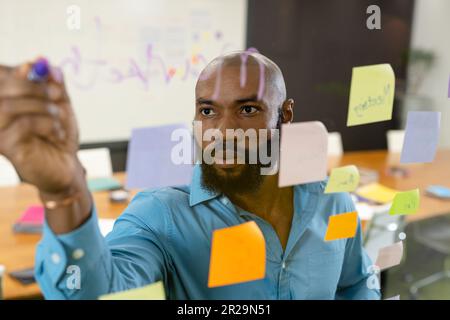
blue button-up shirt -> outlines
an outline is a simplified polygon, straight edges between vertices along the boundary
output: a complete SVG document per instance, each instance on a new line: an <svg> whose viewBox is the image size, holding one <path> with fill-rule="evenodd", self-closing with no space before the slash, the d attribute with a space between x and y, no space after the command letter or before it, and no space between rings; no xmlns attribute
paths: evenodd
<svg viewBox="0 0 450 320"><path fill-rule="evenodd" d="M97 215L94 207L89 219L77 229L67 234L55 235L48 225L44 223L43 237L37 248L35 270L36 277L45 297L51 299L95 299L104 294L138 287L162 280L168 299L380 299L380 292L367 286L371 262L363 248L360 223L354 238L324 242L329 216L356 210L348 193L324 194L325 181L294 186L294 213L287 246L284 251L273 227L260 217L234 206L225 196L208 192L201 188L201 169L196 167L191 185L143 191L137 194L121 216L116 221L113 229L105 238L101 235L97 222ZM264 279L220 287L207 288L212 234L214 230L244 223L254 220L263 233L266 244L266 274ZM79 282L74 281L73 276L79 276Z"/></svg>

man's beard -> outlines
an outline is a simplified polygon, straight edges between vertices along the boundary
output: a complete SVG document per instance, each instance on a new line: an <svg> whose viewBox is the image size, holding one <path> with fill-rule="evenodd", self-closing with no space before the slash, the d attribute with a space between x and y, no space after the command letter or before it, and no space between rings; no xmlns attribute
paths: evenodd
<svg viewBox="0 0 450 320"><path fill-rule="evenodd" d="M204 163L201 164L202 176L202 186L209 191L218 193L222 193L226 195L239 194L251 194L257 191L261 185L265 176L261 175L261 164L242 164L243 168L238 175L230 174L220 174L215 166ZM223 169L225 172L227 169Z"/></svg>
<svg viewBox="0 0 450 320"><path fill-rule="evenodd" d="M259 150L260 146L258 146L257 159L256 164L242 164L243 168L238 176L232 173L228 174L226 170L232 171L233 169L219 169L212 164L201 162L202 178L202 187L207 190L214 193L224 194L228 196L235 194L253 194L258 190L266 177L266 175L262 175L261 172L262 168L268 168L272 165L260 163ZM278 111L278 116L276 128L280 133L279 139L281 139L281 131L280 131L283 118L280 107ZM266 139L264 143L266 144L267 156L272 157L271 139ZM245 158L248 162L250 152L248 149L245 149ZM219 170L226 173L224 174L219 173ZM236 152L237 143L234 144Z"/></svg>

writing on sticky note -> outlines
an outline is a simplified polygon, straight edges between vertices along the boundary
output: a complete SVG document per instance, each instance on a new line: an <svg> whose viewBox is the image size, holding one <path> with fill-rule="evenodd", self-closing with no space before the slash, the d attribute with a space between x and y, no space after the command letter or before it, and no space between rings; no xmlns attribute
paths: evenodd
<svg viewBox="0 0 450 320"><path fill-rule="evenodd" d="M427 163L433 161L437 150L439 137L441 112L416 111L409 111L407 117L404 141L401 154L400 163Z"/></svg>
<svg viewBox="0 0 450 320"><path fill-rule="evenodd" d="M390 64L373 65L356 67L352 68L352 77L348 113L347 122L347 126L352 126L383 121L390 120L392 116L395 86L395 77L394 72Z"/></svg>
<svg viewBox="0 0 450 320"><path fill-rule="evenodd" d="M152 284L138 288L114 293L110 294L103 295L98 298L100 300L166 300L164 287L162 281L159 281Z"/></svg>
<svg viewBox="0 0 450 320"><path fill-rule="evenodd" d="M416 213L419 207L420 197L419 189L415 189L407 191L401 192L396 193L391 207L389 212L391 215L404 214L411 214Z"/></svg>
<svg viewBox="0 0 450 320"><path fill-rule="evenodd" d="M279 185L281 187L324 180L326 177L327 163L328 133L324 125L320 122L316 121L304 122L288 124L283 124L281 137L280 152Z"/></svg>
<svg viewBox="0 0 450 320"><path fill-rule="evenodd" d="M209 288L234 284L261 279L265 277L266 257L265 241L262 232L254 221L250 221L237 226L217 230L213 231L208 283Z"/></svg>
<svg viewBox="0 0 450 320"><path fill-rule="evenodd" d="M359 188L356 192L357 195L371 201L383 204L391 202L394 198L397 192L396 190L389 188L378 183L372 183Z"/></svg>
<svg viewBox="0 0 450 320"><path fill-rule="evenodd" d="M346 192L350 192L355 190L358 186L360 177L358 169L355 165L351 165L338 168L334 168L331 173L326 187L325 189L325 193Z"/></svg>
<svg viewBox="0 0 450 320"><path fill-rule="evenodd" d="M355 236L357 230L358 220L358 216L356 211L352 212L344 213L330 216L324 240L327 241L331 241L340 239L351 238Z"/></svg>

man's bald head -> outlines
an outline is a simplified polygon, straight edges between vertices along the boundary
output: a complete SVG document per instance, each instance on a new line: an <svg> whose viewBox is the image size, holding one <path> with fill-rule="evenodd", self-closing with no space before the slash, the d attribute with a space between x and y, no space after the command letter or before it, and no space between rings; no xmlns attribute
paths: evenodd
<svg viewBox="0 0 450 320"><path fill-rule="evenodd" d="M217 57L206 66L200 75L196 85L196 107L195 120L201 123L201 137L196 133L196 140L203 151L210 150L214 146L214 157L221 161L210 164L202 163L202 173L203 185L208 189L228 194L238 193L242 194L252 192L258 189L264 179L261 175L262 171L275 164L279 150L277 133L283 123L291 122L293 118L293 99L286 99L286 91L285 84L281 70L275 63L266 57L251 50L230 53ZM224 159L224 154L228 159L228 152L222 150L232 148L228 142L235 140L234 147L231 154L234 158L230 163ZM232 134L240 131L250 133L248 137L240 138ZM257 153L256 164L248 163L249 155ZM240 154L245 154L246 164L237 163ZM220 136L214 138L211 145L211 132L221 132ZM244 148L237 149L237 140L246 142ZM251 132L257 133L257 138L251 139ZM269 163L265 162L266 155L272 159ZM216 155L215 145L219 145L218 151ZM224 138L227 143L222 144ZM201 139L205 136L210 138Z"/></svg>
<svg viewBox="0 0 450 320"><path fill-rule="evenodd" d="M209 81L214 81L214 94L215 98L222 93L220 85L223 80L223 75L229 69L235 69L235 74L239 77L234 77L233 81L238 81L241 87L245 87L247 83L257 79L258 89L256 93L258 99L265 98L270 105L268 106L280 108L282 104L286 99L286 90L284 78L281 70L274 62L265 56L253 50L248 50L244 51L237 51L222 55L212 60L203 70L200 75L196 85L196 94L200 85L205 85Z"/></svg>

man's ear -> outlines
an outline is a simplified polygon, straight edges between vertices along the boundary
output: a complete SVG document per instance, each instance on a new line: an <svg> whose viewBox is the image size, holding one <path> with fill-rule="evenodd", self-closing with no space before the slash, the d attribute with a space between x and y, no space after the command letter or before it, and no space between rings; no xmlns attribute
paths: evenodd
<svg viewBox="0 0 450 320"><path fill-rule="evenodd" d="M284 123L291 123L293 120L293 114L294 100L290 98L284 101L281 110L281 122Z"/></svg>

